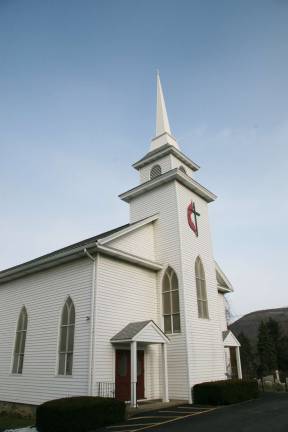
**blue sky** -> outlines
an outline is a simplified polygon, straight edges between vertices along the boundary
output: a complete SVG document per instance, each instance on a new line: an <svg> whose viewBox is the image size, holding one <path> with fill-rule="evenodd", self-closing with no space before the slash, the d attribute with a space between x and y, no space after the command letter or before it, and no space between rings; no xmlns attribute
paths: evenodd
<svg viewBox="0 0 288 432"><path fill-rule="evenodd" d="M183 151L202 167L196 179L220 197L210 207L214 254L235 287L235 294L229 298L236 317L254 309L287 306L288 206L288 55L288 2L284 0L144 0L60 0L0 0L0 195L1 201L0 224L0 270L127 222L128 206L117 198L118 194L138 184L138 175L130 166L146 153L155 128L155 71L159 67L166 100L171 127Z"/></svg>

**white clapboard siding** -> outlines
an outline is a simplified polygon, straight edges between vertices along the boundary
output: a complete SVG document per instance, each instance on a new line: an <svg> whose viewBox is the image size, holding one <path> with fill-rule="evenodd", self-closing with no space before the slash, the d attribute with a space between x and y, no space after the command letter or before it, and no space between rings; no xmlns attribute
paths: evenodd
<svg viewBox="0 0 288 432"><path fill-rule="evenodd" d="M185 164L176 157L173 155L171 155L171 169L177 168L184 167L187 175L191 177L193 176L193 171Z"/></svg>
<svg viewBox="0 0 288 432"><path fill-rule="evenodd" d="M129 323L148 320L154 320L157 324L158 318L157 293L156 276L155 272L136 266L109 258L102 255L98 259L97 272L96 305L95 353L94 358L95 375L94 380L95 383L100 381L115 382L115 350L110 341L111 338ZM157 398L160 397L159 391L159 348L147 347L146 350L145 362L148 388L145 389L147 398L153 397ZM131 349L128 344L127 349Z"/></svg>
<svg viewBox="0 0 288 432"><path fill-rule="evenodd" d="M119 249L125 252L145 258L151 260L155 260L154 239L154 229L153 222L150 223L116 239L109 242L108 241L108 245L114 248Z"/></svg>
<svg viewBox="0 0 288 432"><path fill-rule="evenodd" d="M130 221L133 222L147 217L152 214L159 213L159 218L155 223L155 259L167 267L169 265L173 268L177 275L179 280L179 287L181 322L182 332L179 334L169 335L171 342L168 346L168 367L169 389L169 397L173 399L188 399L189 389L189 383L187 369L187 356L185 330L184 307L181 255L181 247L179 235L177 204L176 186L175 182L165 185L133 199L130 204ZM160 327L163 328L163 324L161 310L161 291L163 272L158 276L158 301L160 306L159 311L159 317Z"/></svg>
<svg viewBox="0 0 288 432"><path fill-rule="evenodd" d="M0 286L0 401L7 401L30 404L38 404L50 399L76 395L86 395L88 384L88 363L90 328L90 322L85 318L90 315L90 304L92 273L92 265L89 259L79 259L79 260L12 281ZM66 299L70 295L74 303L76 312L75 341L75 346L73 368L73 377L63 377L57 376L57 345L61 311ZM11 370L16 328L19 312L24 304L28 314L28 324L23 371L22 375L12 375Z"/></svg>
<svg viewBox="0 0 288 432"><path fill-rule="evenodd" d="M178 219L180 234L181 248L182 268L184 283L184 291L186 310L186 323L188 346L188 353L190 373L190 383L192 387L197 382L216 380L225 378L225 361L222 337L221 321L219 308L217 284L208 216L208 207L206 202L179 183L177 183L177 193ZM198 255L201 257L205 272L209 314L209 319L198 318L195 272L195 261ZM187 208L191 200L195 202L196 210L201 214L198 218L198 225L199 234L198 238L190 228L187 221Z"/></svg>
<svg viewBox="0 0 288 432"><path fill-rule="evenodd" d="M220 318L221 329L222 331L226 331L227 329L226 310L224 293L222 293L218 292L218 303Z"/></svg>
<svg viewBox="0 0 288 432"><path fill-rule="evenodd" d="M150 180L150 172L153 166L158 164L161 168L161 172L162 174L176 168L184 167L186 172L188 176L192 177L193 175L193 171L184 163L178 159L178 158L171 154L167 155L159 158L158 160L148 164L139 170L140 174L140 183L142 183L146 182Z"/></svg>

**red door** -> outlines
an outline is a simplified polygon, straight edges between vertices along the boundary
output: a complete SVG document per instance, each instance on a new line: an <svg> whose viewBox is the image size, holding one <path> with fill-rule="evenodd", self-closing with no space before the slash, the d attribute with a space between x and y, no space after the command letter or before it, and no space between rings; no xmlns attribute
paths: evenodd
<svg viewBox="0 0 288 432"><path fill-rule="evenodd" d="M116 374L115 378L116 390L116 398L120 400L127 401L131 399L131 365L130 350L116 350ZM137 351L137 399L144 399L144 351Z"/></svg>

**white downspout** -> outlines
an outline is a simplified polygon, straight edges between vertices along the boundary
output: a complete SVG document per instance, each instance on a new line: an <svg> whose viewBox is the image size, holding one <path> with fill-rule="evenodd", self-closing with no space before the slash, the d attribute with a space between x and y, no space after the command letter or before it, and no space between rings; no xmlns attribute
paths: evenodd
<svg viewBox="0 0 288 432"><path fill-rule="evenodd" d="M96 289L96 274L97 256L93 257L85 247L84 253L87 257L91 259L93 263L92 277L92 281L91 310L90 316L91 324L90 338L89 361L89 365L88 386L88 395L91 396L93 395L93 389L94 367L94 356L95 334L95 311Z"/></svg>

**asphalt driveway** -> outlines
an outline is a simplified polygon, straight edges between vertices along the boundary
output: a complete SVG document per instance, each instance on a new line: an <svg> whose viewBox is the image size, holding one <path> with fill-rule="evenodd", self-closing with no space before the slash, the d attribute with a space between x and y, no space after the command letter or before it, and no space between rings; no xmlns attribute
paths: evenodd
<svg viewBox="0 0 288 432"><path fill-rule="evenodd" d="M191 405L185 405L175 408L169 408L143 414L140 416L133 417L123 424L106 428L107 432L137 432L142 430L160 432L244 432L288 432L288 393L266 393L258 399L230 406L216 408L199 407Z"/></svg>

